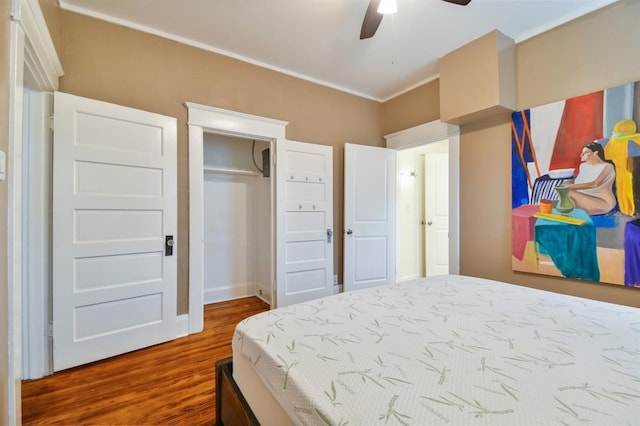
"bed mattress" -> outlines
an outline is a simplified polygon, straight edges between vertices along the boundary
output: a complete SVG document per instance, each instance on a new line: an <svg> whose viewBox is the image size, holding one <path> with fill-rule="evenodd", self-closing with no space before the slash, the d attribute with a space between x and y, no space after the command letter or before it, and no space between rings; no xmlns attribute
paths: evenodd
<svg viewBox="0 0 640 426"><path fill-rule="evenodd" d="M238 323L233 338L234 359L241 356L295 424L369 425L380 424L418 425L459 424L487 425L547 424L637 425L640 418L640 309L585 299L472 277L446 275L346 293L261 313Z"/></svg>

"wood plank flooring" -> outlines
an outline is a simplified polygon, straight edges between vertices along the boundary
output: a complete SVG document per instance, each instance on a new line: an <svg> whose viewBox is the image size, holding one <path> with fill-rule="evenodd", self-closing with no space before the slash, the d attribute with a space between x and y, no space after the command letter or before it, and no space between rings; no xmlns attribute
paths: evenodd
<svg viewBox="0 0 640 426"><path fill-rule="evenodd" d="M215 361L231 356L231 340L235 325L243 319L257 313L268 310L269 306L259 299L254 297L206 305L204 313L205 326L203 332L162 344L53 374L42 379L22 381L22 425L215 425Z"/></svg>

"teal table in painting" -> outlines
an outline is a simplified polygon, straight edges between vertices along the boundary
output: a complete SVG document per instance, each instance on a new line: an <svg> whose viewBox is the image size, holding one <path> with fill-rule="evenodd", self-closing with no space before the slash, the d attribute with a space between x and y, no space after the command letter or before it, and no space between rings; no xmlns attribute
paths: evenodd
<svg viewBox="0 0 640 426"><path fill-rule="evenodd" d="M544 255L548 255L563 276L572 278L599 281L600 277L597 255L596 238L596 229L590 217L581 209L574 209L568 216L580 219L584 219L586 223L582 225L577 225L538 218L536 221L534 231L534 238L538 252ZM554 214L560 214L554 210Z"/></svg>

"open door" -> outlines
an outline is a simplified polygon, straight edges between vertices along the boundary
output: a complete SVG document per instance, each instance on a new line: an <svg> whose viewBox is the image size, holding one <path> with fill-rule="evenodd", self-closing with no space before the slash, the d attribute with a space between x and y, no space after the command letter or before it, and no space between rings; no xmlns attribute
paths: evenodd
<svg viewBox="0 0 640 426"><path fill-rule="evenodd" d="M395 241L395 216L396 206L395 195L396 187L395 176L396 165L395 150L361 145L345 144L344 229L344 291L348 291L376 286L395 282L396 254Z"/></svg>
<svg viewBox="0 0 640 426"><path fill-rule="evenodd" d="M52 247L54 367L57 371L170 340L176 337L176 295L177 289L176 248L173 244L177 237L176 174L176 122L174 118L61 93L54 93L53 227Z"/></svg>
<svg viewBox="0 0 640 426"><path fill-rule="evenodd" d="M333 182L332 147L328 146L285 140L280 140L276 147L277 239L276 257L277 281L276 298L278 307L326 296L333 294Z"/></svg>

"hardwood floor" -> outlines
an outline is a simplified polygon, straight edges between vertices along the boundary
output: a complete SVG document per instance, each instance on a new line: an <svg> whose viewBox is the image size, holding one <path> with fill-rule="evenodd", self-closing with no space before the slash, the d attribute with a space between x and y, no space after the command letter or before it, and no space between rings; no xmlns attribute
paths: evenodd
<svg viewBox="0 0 640 426"><path fill-rule="evenodd" d="M257 313L268 310L269 306L256 297L206 305L204 313L204 332L193 335L105 360L63 371L41 379L22 381L22 425L215 425L215 361L231 356L231 340L235 325L243 319Z"/></svg>

